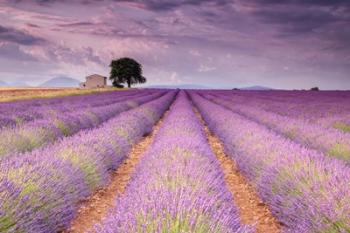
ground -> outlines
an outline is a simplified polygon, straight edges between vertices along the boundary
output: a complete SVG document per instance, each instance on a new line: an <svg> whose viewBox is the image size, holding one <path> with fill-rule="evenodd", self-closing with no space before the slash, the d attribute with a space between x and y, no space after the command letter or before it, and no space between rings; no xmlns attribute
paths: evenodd
<svg viewBox="0 0 350 233"><path fill-rule="evenodd" d="M89 89L69 88L0 88L0 102L5 102L25 99L44 98L56 97L61 96L78 95L99 92L115 90L117 89L113 88Z"/></svg>

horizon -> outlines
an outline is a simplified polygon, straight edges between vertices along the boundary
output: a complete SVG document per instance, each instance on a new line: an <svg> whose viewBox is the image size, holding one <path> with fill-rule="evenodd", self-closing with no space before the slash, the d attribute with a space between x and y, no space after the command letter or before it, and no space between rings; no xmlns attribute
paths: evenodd
<svg viewBox="0 0 350 233"><path fill-rule="evenodd" d="M287 0L282 3L274 0L217 0L213 1L203 0L159 1L149 0L144 1L136 0L74 0L70 1L44 0L0 0L0 80L8 83L23 82L33 87L53 78L63 76L83 81L88 74L96 73L109 77L109 64L112 59L126 56L135 58L142 64L147 83L136 87L168 85L200 85L215 89L220 88L230 89L257 86L288 90L318 87L322 90L350 90L350 2L345 0L328 1L298 0Z"/></svg>
<svg viewBox="0 0 350 233"><path fill-rule="evenodd" d="M231 90L238 89L236 90L268 91L266 90L273 91L307 91L314 87L307 89L303 88L299 89L291 89L273 88L266 86L259 85L245 86L231 86L233 87L226 86L220 86L213 88L209 86L198 84L193 83L171 84L156 84L152 85L145 83L147 84L135 84L135 88L149 88L180 89L197 89L210 90L208 89L217 90ZM81 80L76 79L68 77L62 77L58 76L47 80L37 85L30 85L24 82L17 81L8 83L0 80L0 91L2 87L9 88L67 88L78 88L78 86L74 86L64 87L58 85L56 86L46 86L43 84L56 79L65 78L70 79L80 82ZM318 91L350 91L350 89L321 89ZM108 86L112 87L111 81L109 79L107 82ZM6 84L5 86L1 86L2 83Z"/></svg>
<svg viewBox="0 0 350 233"><path fill-rule="evenodd" d="M239 87L237 86L227 87L221 86L213 88L212 87L199 84L190 83L176 84L170 84L158 85L156 84L152 85L147 84L134 84L134 88L164 89L169 89L192 90L228 90L251 91L311 91L312 87L308 89L300 88L302 89L291 89L273 88L265 86L257 85L247 86L243 86ZM62 78L66 79L67 78L76 81L80 82L80 80L67 77L54 77L56 78L49 79L38 85L28 85L25 83L16 82L12 83L8 83L4 82L8 86L1 86L3 80L0 80L0 90L3 88L8 89L6 88L15 89L23 89L27 88L34 89L49 89L54 88L52 89L60 88L64 89L75 88L80 88L77 86L58 86L60 85L52 86L47 86L43 84L53 80ZM350 91L350 90L346 89L319 89L319 91ZM107 87L114 87L108 79L107 83ZM24 85L18 85L20 84L26 84Z"/></svg>

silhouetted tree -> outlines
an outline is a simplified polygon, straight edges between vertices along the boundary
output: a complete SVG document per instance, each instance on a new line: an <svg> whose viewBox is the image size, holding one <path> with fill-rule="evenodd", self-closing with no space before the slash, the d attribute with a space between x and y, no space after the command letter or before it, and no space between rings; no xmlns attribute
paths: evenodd
<svg viewBox="0 0 350 233"><path fill-rule="evenodd" d="M313 87L309 90L314 91L319 91L319 88L317 87Z"/></svg>
<svg viewBox="0 0 350 233"><path fill-rule="evenodd" d="M116 81L113 81L112 83L114 87L120 88L124 88L124 85L121 84Z"/></svg>
<svg viewBox="0 0 350 233"><path fill-rule="evenodd" d="M116 60L112 60L111 64L110 65L111 69L110 73L110 77L109 77L112 82L114 86L120 85L122 83L127 83L128 87L130 88L132 84L142 83L146 83L146 78L142 76L142 67L140 63L139 63L135 60L131 58L125 57L126 58L121 58Z"/></svg>

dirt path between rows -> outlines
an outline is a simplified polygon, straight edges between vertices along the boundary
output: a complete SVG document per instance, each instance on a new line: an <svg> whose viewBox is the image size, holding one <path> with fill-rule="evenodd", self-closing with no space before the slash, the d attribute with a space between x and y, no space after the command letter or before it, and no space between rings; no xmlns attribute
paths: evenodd
<svg viewBox="0 0 350 233"><path fill-rule="evenodd" d="M240 173L234 161L225 154L223 145L218 137L212 134L206 124L199 112L195 110L196 114L205 128L205 132L212 150L216 156L223 170L226 184L228 188L233 195L235 204L238 208L241 220L244 224L255 224L257 233L280 233L282 227L280 223L274 218L266 205L260 199L254 189Z"/></svg>
<svg viewBox="0 0 350 233"><path fill-rule="evenodd" d="M97 191L87 200L82 203L78 211L77 217L73 221L70 228L61 233L82 233L92 231L95 224L99 223L107 214L109 209L114 207L114 204L117 197L124 193L126 187L134 171L136 165L139 161L145 151L153 141L155 136L158 131L167 112L166 112L153 128L151 133L143 138L141 141L133 146L128 156L112 175L110 184L106 187Z"/></svg>

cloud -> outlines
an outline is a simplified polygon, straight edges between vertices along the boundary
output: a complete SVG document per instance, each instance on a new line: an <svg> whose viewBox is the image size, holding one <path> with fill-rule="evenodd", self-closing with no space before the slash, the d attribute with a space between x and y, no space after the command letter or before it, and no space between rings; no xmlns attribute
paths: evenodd
<svg viewBox="0 0 350 233"><path fill-rule="evenodd" d="M235 82L248 85L255 81L261 84L269 80L290 84L294 77L325 76L333 72L342 72L339 76L350 73L349 63L350 35L348 1L333 0L288 0L284 1L268 0L106 0L0 0L0 15L2 28L6 28L6 32L0 32L0 42L7 43L6 48L2 48L8 55L8 59L1 57L1 62L6 62L7 66L17 59L18 63L30 59L29 55L38 60L30 69L35 74L34 67L50 67L47 73L58 73L82 77L88 72L108 73L108 65L111 59L126 56L133 57L142 63L150 82L156 80L164 84L180 79L182 83L192 83L196 80L201 83L224 83L229 85ZM14 52L11 58L11 48ZM40 42L40 37L45 43ZM20 39L25 36L26 40Z"/></svg>
<svg viewBox="0 0 350 233"><path fill-rule="evenodd" d="M229 0L161 0L163 1L155 0L68 0L25 0L27 1L21 0L6 0L7 2L14 3L28 2L30 1L39 5L49 6L51 4L59 2L67 2L71 3L89 5L91 4L103 2L108 4L112 2L129 4L131 6L137 7L149 10L156 11L167 11L184 6L198 6L203 4L222 5L233 2Z"/></svg>
<svg viewBox="0 0 350 233"><path fill-rule="evenodd" d="M341 50L346 51L350 51L350 45L349 41L350 33L348 29L350 24L350 1L322 1L324 0L316 1L308 0L304 1L298 0L279 1L271 0L255 0L250 2L255 4L252 11L252 15L260 22L274 30L274 34L275 38L285 42L292 41L302 46L306 49L313 47L318 50L318 55L324 58L329 56L331 52L336 56L344 58L344 54Z"/></svg>
<svg viewBox="0 0 350 233"><path fill-rule="evenodd" d="M173 10L173 9L188 5L191 6L197 6L208 3L216 5L224 5L230 2L229 0L176 0L178 1L170 0L159 1L157 0L146 0L138 1L134 0L133 2L137 2L144 5L147 9L155 11L166 11ZM132 1L124 1L127 2L132 2Z"/></svg>
<svg viewBox="0 0 350 233"><path fill-rule="evenodd" d="M3 1L11 4L15 4L25 2L35 3L41 5L50 4L52 3L59 2L59 0L3 0ZM72 1L80 2L82 1L73 0ZM63 1L65 0L60 0Z"/></svg>
<svg viewBox="0 0 350 233"><path fill-rule="evenodd" d="M216 70L216 67L210 66L208 66L204 64L200 64L200 67L198 69L199 72L207 72Z"/></svg>
<svg viewBox="0 0 350 233"><path fill-rule="evenodd" d="M11 43L2 42L2 44L0 41L0 56L4 58L9 59L20 61L37 61L37 59L33 56L32 55L25 52L21 49L19 45Z"/></svg>
<svg viewBox="0 0 350 233"><path fill-rule="evenodd" d="M89 26L94 26L95 24L91 22L82 21L80 22L71 23L57 24L57 26L62 27L74 27Z"/></svg>
<svg viewBox="0 0 350 233"><path fill-rule="evenodd" d="M28 23L25 25L32 28L42 28L36 24Z"/></svg>
<svg viewBox="0 0 350 233"><path fill-rule="evenodd" d="M18 30L13 28L5 27L0 25L0 41L6 41L28 46L31 45L36 45L44 43L45 41L44 39L28 34L27 32Z"/></svg>
<svg viewBox="0 0 350 233"><path fill-rule="evenodd" d="M296 35L313 32L314 30L327 25L337 22L342 19L322 10L308 9L292 9L288 8L274 9L266 9L258 10L253 14L264 23L278 25L282 32L282 35Z"/></svg>
<svg viewBox="0 0 350 233"><path fill-rule="evenodd" d="M265 23L285 26L281 28L286 32L297 33L295 34L310 32L315 29L340 22L350 23L350 1L346 0L288 0L284 1L272 0L248 0L245 4L251 4L253 15Z"/></svg>
<svg viewBox="0 0 350 233"><path fill-rule="evenodd" d="M93 63L101 65L105 64L104 63L91 47L84 47L84 46L73 48L68 47L61 45L53 45L48 48L45 48L43 52L44 54L43 58L47 61L45 62L67 63L74 65L80 66L84 66L88 64L89 63Z"/></svg>
<svg viewBox="0 0 350 233"><path fill-rule="evenodd" d="M172 72L170 76L170 82L173 84L178 84L182 82L182 81L178 74L176 73L178 72Z"/></svg>
<svg viewBox="0 0 350 233"><path fill-rule="evenodd" d="M278 0L255 0L251 1L254 2L264 4L288 4L307 5L316 5L327 6L346 5L350 5L349 1L347 0L286 0L282 1Z"/></svg>

